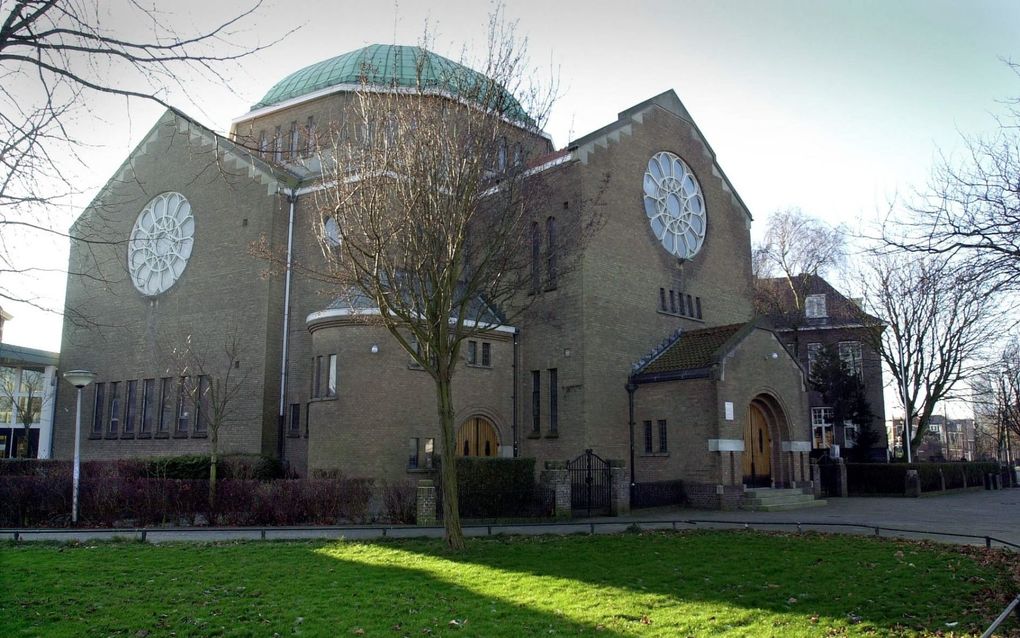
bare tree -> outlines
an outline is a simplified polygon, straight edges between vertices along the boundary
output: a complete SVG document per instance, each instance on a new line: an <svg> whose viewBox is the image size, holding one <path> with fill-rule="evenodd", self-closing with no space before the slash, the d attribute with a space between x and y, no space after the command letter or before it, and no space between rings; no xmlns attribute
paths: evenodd
<svg viewBox="0 0 1020 638"><path fill-rule="evenodd" d="M844 265L846 260L846 241L843 227L832 227L821 220L806 214L797 208L773 212L768 219L766 234L762 243L753 248L752 263L755 280L755 306L757 315L767 316L793 330L795 355L799 355L799 330L805 322L805 300L817 278Z"/></svg>
<svg viewBox="0 0 1020 638"><path fill-rule="evenodd" d="M45 270L27 262L15 247L43 234L65 237L65 221L57 212L67 196L75 192L75 169L88 165L80 153L89 144L80 137L83 122L95 122L106 118L92 109L96 101L109 96L148 101L167 106L171 88L180 87L180 78L191 73L225 85L221 66L264 48L237 44L246 38L240 34L253 19L261 0L239 14L209 26L181 32L171 23L173 14L129 0L103 2L84 0L4 0L0 5L0 219L0 297L41 307L37 299L22 287L29 285L25 276ZM74 230L75 239L88 241Z"/></svg>
<svg viewBox="0 0 1020 638"><path fill-rule="evenodd" d="M916 427L909 444L915 451L929 430L930 418L939 402L953 397L961 382L978 373L986 349L1008 325L1008 317L994 302L980 278L970 271L958 267L943 256L921 256L900 254L877 256L871 259L861 279L867 310L883 323L876 323L862 312L862 321L871 322L870 341L892 374L909 424Z"/></svg>
<svg viewBox="0 0 1020 638"><path fill-rule="evenodd" d="M959 158L942 156L934 167L928 186L907 209L906 214L892 217L883 229L883 240L897 249L911 252L943 255L966 263L969 269L981 278L1007 290L1020 290L1020 105L1019 99L1001 121L997 131L988 136L964 138L964 151ZM1020 65L1011 64L1012 69L1020 75Z"/></svg>
<svg viewBox="0 0 1020 638"><path fill-rule="evenodd" d="M25 448L24 456L29 456L31 426L38 422L43 408L44 396L44 376L40 371L22 368L19 375L14 368L4 367L0 375L0 399L7 403L14 414L14 420L20 423L24 429L23 439ZM18 452L16 448L13 455L18 457Z"/></svg>
<svg viewBox="0 0 1020 638"><path fill-rule="evenodd" d="M329 186L318 197L323 233L321 238L331 280L339 293L367 298L379 313L361 318L384 326L393 338L433 379L441 434L440 465L446 543L455 550L463 547L457 497L455 416L452 383L463 342L513 321L554 280L568 275L595 223L586 205L551 213L545 200L547 164L537 166L529 160L548 152L549 144L538 132L552 103L552 93L526 86L533 77L525 67L525 47L497 14L490 22L487 59L477 67L481 73L436 62L425 49L418 49L416 88L386 92L367 86L358 95L357 114L347 129L334 129L329 152L334 160L325 177ZM537 232L547 247L539 260L532 252ZM444 70L439 85L431 74L436 64Z"/></svg>
<svg viewBox="0 0 1020 638"><path fill-rule="evenodd" d="M168 374L177 374L184 385L181 393L182 401L190 401L194 410L193 415L194 427L199 430L207 428L210 454L209 487L209 509L215 513L220 436L222 429L232 421L239 406L255 400L250 391L250 368L242 362L243 346L237 330L226 336L220 344L210 343L196 344L193 338L189 336L182 345L165 349L169 363ZM179 406L179 413L184 411L185 406Z"/></svg>
<svg viewBox="0 0 1020 638"><path fill-rule="evenodd" d="M975 385L974 398L976 422L981 425L982 435L987 441L985 452L1003 461L1012 462L1016 459L1017 443L1020 439L1020 338L1014 336L1008 340L999 357L992 362Z"/></svg>

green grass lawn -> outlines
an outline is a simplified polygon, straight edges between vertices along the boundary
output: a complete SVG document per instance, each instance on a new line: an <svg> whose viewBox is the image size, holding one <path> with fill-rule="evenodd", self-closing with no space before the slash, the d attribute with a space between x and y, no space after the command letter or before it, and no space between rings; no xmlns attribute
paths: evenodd
<svg viewBox="0 0 1020 638"><path fill-rule="evenodd" d="M488 636L698 636L957 635L980 634L1017 588L1010 575L1015 556L939 545L845 536L763 534L747 532L698 532L556 537L502 537L470 540L465 554L449 555L439 541L305 542L146 545L135 542L76 545L0 545L0 636L412 636L435 635ZM1005 630L1020 633L1016 620Z"/></svg>

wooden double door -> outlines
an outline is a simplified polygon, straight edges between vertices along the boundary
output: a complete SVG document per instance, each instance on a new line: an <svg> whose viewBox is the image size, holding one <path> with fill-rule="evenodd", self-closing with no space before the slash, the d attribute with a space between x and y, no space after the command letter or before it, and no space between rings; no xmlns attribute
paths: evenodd
<svg viewBox="0 0 1020 638"><path fill-rule="evenodd" d="M458 429L457 448L457 456L474 456L493 457L498 456L499 441L497 433L493 424L483 417L477 417L466 420Z"/></svg>
<svg viewBox="0 0 1020 638"><path fill-rule="evenodd" d="M772 483L771 469L772 443L767 419L763 411L757 405L751 404L747 423L744 431L743 482L750 487L770 487Z"/></svg>

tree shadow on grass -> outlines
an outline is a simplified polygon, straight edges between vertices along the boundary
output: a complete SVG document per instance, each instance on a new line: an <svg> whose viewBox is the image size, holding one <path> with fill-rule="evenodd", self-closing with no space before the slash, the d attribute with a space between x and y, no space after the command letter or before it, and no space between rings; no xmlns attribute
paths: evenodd
<svg viewBox="0 0 1020 638"><path fill-rule="evenodd" d="M93 636L316 636L373 635L398 636L447 635L477 636L592 635L615 637L622 634L536 606L532 600L512 600L487 580L488 568L452 562L447 557L399 551L386 544L285 542L199 546L181 545L100 544L94 547L13 547L5 549L0 588L6 593L0 605L0 635Z"/></svg>
<svg viewBox="0 0 1020 638"><path fill-rule="evenodd" d="M553 577L581 583L595 591L604 588L659 596L649 600L649 622L670 615L664 609L700 602L708 609L735 609L755 613L719 613L716 618L706 614L700 631L720 632L763 611L775 614L770 630L782 633L786 622L817 635L832 627L874 630L881 634L911 633L911 629L935 631L948 629L980 631L1001 609L992 604L982 611L980 601L1007 583L988 579L988 572L949 546L827 535L762 534L751 532L724 532L692 533L648 532L640 534L558 537L500 537L470 540L468 552L447 556L438 544L402 544L401 549L434 555L437 551L447 560L543 578Z"/></svg>

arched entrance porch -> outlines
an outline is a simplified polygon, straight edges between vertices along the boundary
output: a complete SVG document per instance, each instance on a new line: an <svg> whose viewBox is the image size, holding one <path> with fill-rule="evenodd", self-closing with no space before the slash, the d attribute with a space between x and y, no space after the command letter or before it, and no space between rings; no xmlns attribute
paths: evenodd
<svg viewBox="0 0 1020 638"><path fill-rule="evenodd" d="M750 487L767 487L789 483L789 468L784 468L781 459L782 442L789 439L789 426L785 412L777 400L771 395L763 393L758 395L750 402L744 430L743 482Z"/></svg>

